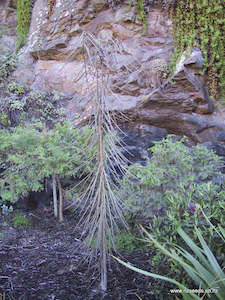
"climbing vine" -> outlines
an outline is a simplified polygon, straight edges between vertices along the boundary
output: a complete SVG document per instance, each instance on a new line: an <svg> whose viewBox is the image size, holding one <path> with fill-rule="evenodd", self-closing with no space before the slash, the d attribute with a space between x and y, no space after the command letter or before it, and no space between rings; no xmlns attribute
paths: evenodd
<svg viewBox="0 0 225 300"><path fill-rule="evenodd" d="M138 18L141 22L143 27L143 34L146 34L147 28L147 16L144 4L144 1L142 0L136 0L136 8L137 14L136 13L137 20Z"/></svg>
<svg viewBox="0 0 225 300"><path fill-rule="evenodd" d="M30 0L18 0L17 3L17 23L18 21L17 28L17 36L18 40L17 42L16 53L19 49L26 41L27 36L29 32L30 21L31 17L31 8L30 10L31 5Z"/></svg>
<svg viewBox="0 0 225 300"><path fill-rule="evenodd" d="M224 96L225 90L225 13L225 2L221 0L175 0L171 6L170 10L171 18L173 21L173 30L175 45L175 50L171 62L171 71L173 72L177 62L185 50L190 54L191 48L194 47L199 47L203 54L203 73L208 74L208 83L210 94L213 98L217 98L219 94Z"/></svg>

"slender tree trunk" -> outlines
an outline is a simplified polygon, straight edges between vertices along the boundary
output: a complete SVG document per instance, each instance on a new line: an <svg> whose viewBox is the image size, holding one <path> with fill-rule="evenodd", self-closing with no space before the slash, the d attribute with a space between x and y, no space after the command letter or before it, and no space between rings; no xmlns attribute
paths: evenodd
<svg viewBox="0 0 225 300"><path fill-rule="evenodd" d="M107 259L106 238L106 206L105 199L106 201L105 192L105 188L104 163L103 142L102 122L102 118L101 103L100 103L98 110L98 117L97 121L98 131L98 150L99 172L99 191L98 195L99 199L101 213L100 214L100 228L101 232L100 247L100 273L101 277L100 286L101 290L106 291L107 289ZM101 102L101 98L99 101Z"/></svg>
<svg viewBox="0 0 225 300"><path fill-rule="evenodd" d="M54 173L52 176L53 192L53 201L54 211L54 215L57 219L58 215L57 199L57 192L56 188L57 190L56 183L56 176Z"/></svg>
<svg viewBox="0 0 225 300"><path fill-rule="evenodd" d="M106 244L105 227L105 220L103 220L102 225L102 236L100 248L100 270L101 276L100 287L102 291L106 291L107 289L107 253Z"/></svg>
<svg viewBox="0 0 225 300"><path fill-rule="evenodd" d="M63 196L61 183L58 175L56 175L56 177L59 193L59 221L62 222L63 220Z"/></svg>

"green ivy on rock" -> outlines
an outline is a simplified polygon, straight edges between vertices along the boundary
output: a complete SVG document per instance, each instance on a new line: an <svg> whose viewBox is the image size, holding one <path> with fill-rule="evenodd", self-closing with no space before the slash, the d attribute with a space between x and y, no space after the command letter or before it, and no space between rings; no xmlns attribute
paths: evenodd
<svg viewBox="0 0 225 300"><path fill-rule="evenodd" d="M26 42L26 38L29 32L30 21L31 17L31 11L30 9L31 5L30 0L18 0L17 5L17 23L18 21L17 28L17 34L18 40L17 42L16 53L22 45L23 44Z"/></svg>
<svg viewBox="0 0 225 300"><path fill-rule="evenodd" d="M225 46L225 5L224 1L218 0L175 0L171 6L170 11L171 18L173 21L173 30L175 46L174 54L171 60L171 71L173 72L180 57L185 50L190 54L191 48L194 47L199 47L203 54L203 73L208 74L208 83L210 94L216 99L219 95L223 96L225 91Z"/></svg>

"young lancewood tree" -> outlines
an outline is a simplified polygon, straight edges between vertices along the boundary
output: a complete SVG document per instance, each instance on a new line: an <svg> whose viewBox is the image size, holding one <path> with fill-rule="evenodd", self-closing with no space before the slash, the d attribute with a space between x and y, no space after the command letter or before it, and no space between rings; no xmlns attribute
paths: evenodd
<svg viewBox="0 0 225 300"><path fill-rule="evenodd" d="M87 141L91 155L89 154L90 160L88 164L93 166L92 170L87 179L88 187L82 194L81 198L84 204L83 212L80 224L82 225L86 239L85 243L94 248L91 257L93 259L93 254L99 257L99 268L101 277L100 286L101 290L107 291L107 258L110 250L114 245L113 241L114 233L121 224L126 226L123 215L123 204L118 195L119 185L119 181L118 168L120 173L125 173L125 158L122 154L121 149L123 149L117 137L115 129L119 129L116 124L115 119L110 112L108 102L114 96L109 85L110 76L116 71L116 64L114 55L119 51L118 44L112 39L105 41L97 39L90 33L84 32L81 37L84 51L85 84L87 87L87 93L90 99L90 108L92 112L90 117L91 125L93 130L91 135Z"/></svg>

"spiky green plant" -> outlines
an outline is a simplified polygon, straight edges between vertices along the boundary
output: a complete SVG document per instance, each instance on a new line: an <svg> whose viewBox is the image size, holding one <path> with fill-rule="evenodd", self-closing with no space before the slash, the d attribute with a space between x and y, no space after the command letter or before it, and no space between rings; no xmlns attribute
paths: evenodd
<svg viewBox="0 0 225 300"><path fill-rule="evenodd" d="M89 146L93 168L86 180L88 187L80 197L84 203L83 215L80 223L84 229L84 235L86 235L86 244L94 246L92 254L99 254L99 266L101 277L100 287L102 291L107 291L107 260L108 254L114 243L114 233L118 228L119 223L126 226L123 216L123 205L121 200L118 196L118 184L119 178L115 168L115 164L119 167L121 172L124 172L124 158L121 151L121 147L117 147L119 142L115 132L116 124L113 117L110 113L107 101L108 96L113 96L109 86L110 73L115 72L115 61L113 61L113 56L116 52L117 43L112 40L105 42L97 39L91 34L84 31L81 38L85 56L85 74L86 84L88 88L87 93L90 98L89 107L93 131L87 142ZM106 247L109 242L111 247Z"/></svg>
<svg viewBox="0 0 225 300"><path fill-rule="evenodd" d="M198 287L200 287L205 293L202 298L194 294L181 293L184 300L199 299L197 300L203 299L208 290L216 292L208 295L211 299L218 299L220 300L225 299L225 274L202 236L201 232L195 226L195 232L200 243L201 247L194 241L180 228L178 230L179 235L180 235L192 252L188 251L180 246L175 246L175 248L170 251L166 249L142 227L141 228L145 233L147 237L147 241L154 244L160 251L182 266L188 275ZM188 287L173 279L168 277L155 274L137 268L128 264L117 258L114 258L119 262L129 268L144 275L170 282L178 286L182 291L189 290ZM218 229L213 226L213 225L205 215L213 231L214 229L225 243L225 231L220 225Z"/></svg>

